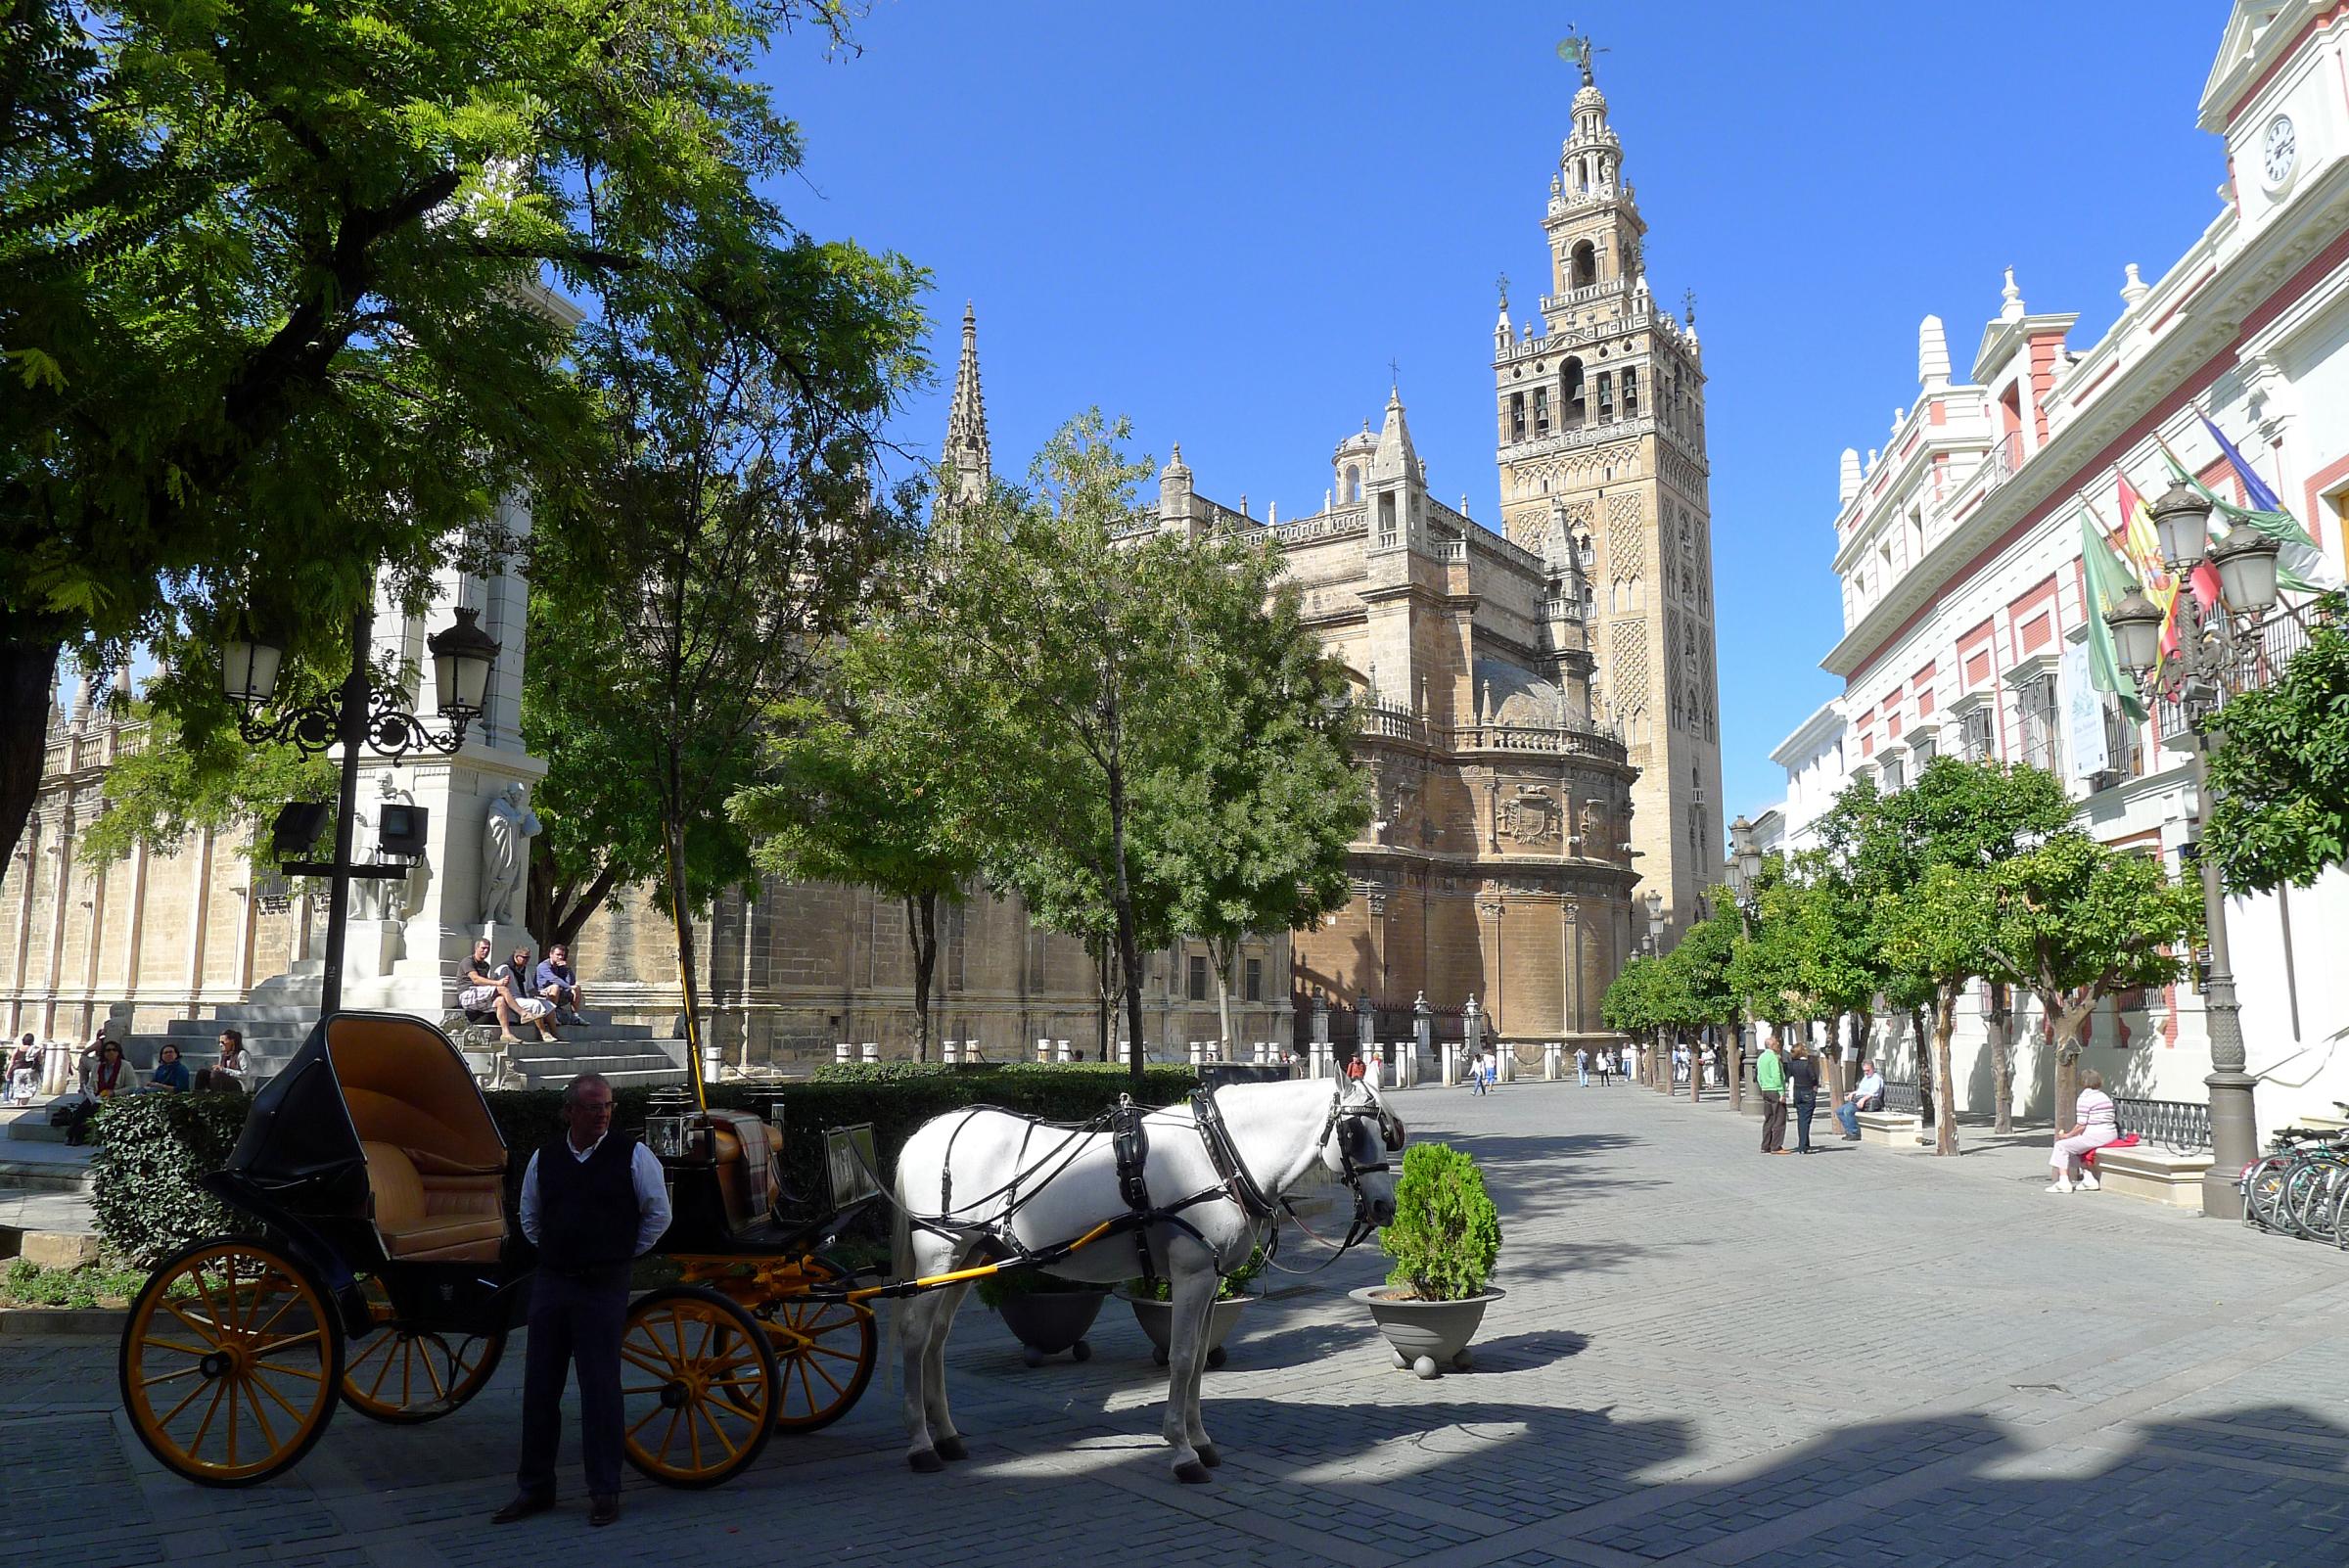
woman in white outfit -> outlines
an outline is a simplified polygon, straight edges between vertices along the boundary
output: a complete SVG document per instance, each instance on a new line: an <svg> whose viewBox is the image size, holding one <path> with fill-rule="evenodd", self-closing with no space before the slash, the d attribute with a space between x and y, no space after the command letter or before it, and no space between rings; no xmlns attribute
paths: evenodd
<svg viewBox="0 0 2349 1568"><path fill-rule="evenodd" d="M2069 1193L2077 1185L2086 1191L2099 1188L2095 1175L2080 1165L2081 1155L2113 1142L2119 1137L2115 1103L2103 1090L2101 1075L2090 1070L2082 1074L2076 1108L2078 1125L2054 1140L2050 1163L2055 1176L2049 1192Z"/></svg>

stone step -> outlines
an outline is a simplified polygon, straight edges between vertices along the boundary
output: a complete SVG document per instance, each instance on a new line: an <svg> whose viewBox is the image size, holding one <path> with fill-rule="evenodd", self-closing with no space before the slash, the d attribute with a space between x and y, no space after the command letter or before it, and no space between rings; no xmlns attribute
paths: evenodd
<svg viewBox="0 0 2349 1568"><path fill-rule="evenodd" d="M635 1086L657 1087L684 1084L687 1078L685 1070L664 1060L658 1068L648 1066L626 1067L605 1065L591 1059L573 1062L539 1063L534 1071L530 1064L520 1064L523 1079L527 1086L533 1088L560 1088L580 1072L591 1071L599 1073L617 1088Z"/></svg>
<svg viewBox="0 0 2349 1568"><path fill-rule="evenodd" d="M93 1187L88 1166L89 1149L13 1141L0 1147L0 1188L18 1189L34 1193L89 1194Z"/></svg>
<svg viewBox="0 0 2349 1568"><path fill-rule="evenodd" d="M210 1017L198 1019L171 1019L166 1026L166 1032L173 1034L216 1035L220 1027L233 1026L248 1030L270 1025L281 1025L305 1031L315 1023L318 1010L295 1005L270 1005L247 1003L222 1006L215 1009Z"/></svg>
<svg viewBox="0 0 2349 1568"><path fill-rule="evenodd" d="M520 1056L512 1059L515 1067L530 1076L545 1076L582 1072L683 1070L667 1056L657 1053L629 1053L602 1054L581 1052L577 1054Z"/></svg>

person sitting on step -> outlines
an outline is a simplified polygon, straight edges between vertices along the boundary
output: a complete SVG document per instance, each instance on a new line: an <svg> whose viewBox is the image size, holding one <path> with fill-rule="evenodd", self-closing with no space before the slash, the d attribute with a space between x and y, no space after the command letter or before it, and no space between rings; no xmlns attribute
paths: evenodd
<svg viewBox="0 0 2349 1568"><path fill-rule="evenodd" d="M583 1002L576 972L571 963L566 945L558 943L549 947L546 958L537 964L534 975L536 993L555 1007L557 1022L576 1025L583 1023L578 1011Z"/></svg>
<svg viewBox="0 0 2349 1568"><path fill-rule="evenodd" d="M559 1039L555 1028L555 1004L530 990L536 971L528 946L517 946L510 954L508 962L494 971L493 978L516 1016L537 1028L543 1040Z"/></svg>
<svg viewBox="0 0 2349 1568"><path fill-rule="evenodd" d="M491 943L486 939L476 939L471 955L459 979L458 1003L470 1023L484 1024L494 1022L500 1027L500 1039L506 1043L520 1043L511 1025L526 1015L518 1010L511 995L491 968ZM551 1030L540 1024L541 1035L551 1038ZM542 1000L535 1003L542 1011L548 1008Z"/></svg>

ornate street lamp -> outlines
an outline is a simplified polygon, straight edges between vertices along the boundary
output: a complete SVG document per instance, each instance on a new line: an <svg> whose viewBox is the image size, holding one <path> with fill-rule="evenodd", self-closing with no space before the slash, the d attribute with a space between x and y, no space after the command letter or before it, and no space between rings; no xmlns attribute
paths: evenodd
<svg viewBox="0 0 2349 1568"><path fill-rule="evenodd" d="M2214 549L2208 538L2209 500L2180 480L2152 504L2150 511L2168 573L2179 588L2180 650L2165 667L2161 659L2162 611L2135 586L2105 616L2119 662L2132 670L2142 691L2163 693L2183 711L2192 733L2191 755L2198 841L2207 842L2212 803L2208 783L2208 729L2226 702L2257 681L2246 654L2256 650L2262 622L2278 603L2277 540L2241 525ZM2235 1184L2241 1169L2258 1155L2253 1080L2248 1074L2228 937L2226 902L2216 860L2198 853L2210 961L2205 990L2205 1018L2213 1070L2206 1081L2210 1095L2213 1162L2203 1180L2203 1211L2209 1216L2239 1220L2242 1200ZM2188 585L2190 575L2207 560L2220 582L2220 603L2205 610Z"/></svg>
<svg viewBox="0 0 2349 1568"><path fill-rule="evenodd" d="M1731 894L1739 913L1741 936L1750 941L1755 903L1764 860L1752 823L1742 813L1729 827L1732 855L1730 870ZM1732 1112L1742 1112L1742 1101L1745 1021L1741 1016L1732 1031L1727 1068Z"/></svg>
<svg viewBox="0 0 2349 1568"><path fill-rule="evenodd" d="M450 756L461 748L469 724L484 711L488 679L501 647L477 624L478 610L457 607L454 625L426 639L434 665L438 713L448 728L438 732L401 706L401 692L374 685L369 669L373 617L371 601L351 619L352 665L337 691L265 715L283 661L284 647L264 633L250 630L223 640L221 654L222 690L239 711L239 731L249 744L289 744L305 757L342 747L334 856L327 862L287 862L284 871L332 878L321 1007L324 1014L340 1009L349 885L353 879L404 877L410 868L403 864L354 865L352 859L358 769L362 748L393 761L418 749Z"/></svg>

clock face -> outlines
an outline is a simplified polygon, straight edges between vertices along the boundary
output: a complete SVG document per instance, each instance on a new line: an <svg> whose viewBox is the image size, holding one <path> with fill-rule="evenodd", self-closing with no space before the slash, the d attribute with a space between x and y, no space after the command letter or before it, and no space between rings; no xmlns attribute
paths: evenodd
<svg viewBox="0 0 2349 1568"><path fill-rule="evenodd" d="M2292 121L2287 115L2278 115L2270 124L2265 134L2263 146L2264 172L2269 186L2280 186L2290 176L2296 157L2296 132Z"/></svg>

